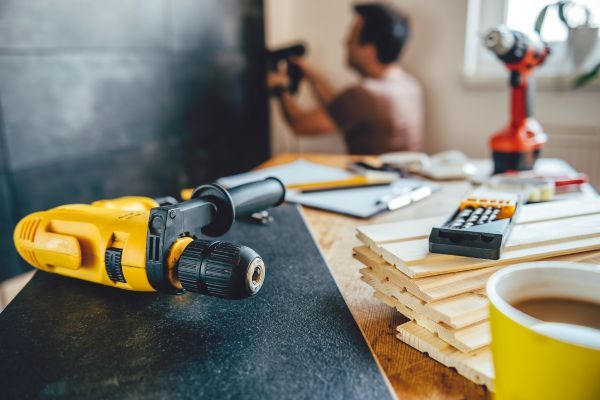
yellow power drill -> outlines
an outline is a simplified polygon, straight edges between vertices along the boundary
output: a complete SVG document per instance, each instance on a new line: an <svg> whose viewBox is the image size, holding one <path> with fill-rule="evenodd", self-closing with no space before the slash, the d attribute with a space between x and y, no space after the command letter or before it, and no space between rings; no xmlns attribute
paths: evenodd
<svg viewBox="0 0 600 400"><path fill-rule="evenodd" d="M66 205L28 215L17 224L14 233L15 246L21 257L34 267L49 272L133 291L156 291L179 295L187 291L225 298L240 299L256 294L263 284L266 271L262 258L253 250L248 247L226 242L205 239L222 235L230 229L236 217L246 216L283 203L285 195L285 187L277 178L268 178L261 181L244 184L228 190L216 184L201 185L194 190L190 200L178 203L173 199L162 202L146 197L125 197L86 204Z"/></svg>

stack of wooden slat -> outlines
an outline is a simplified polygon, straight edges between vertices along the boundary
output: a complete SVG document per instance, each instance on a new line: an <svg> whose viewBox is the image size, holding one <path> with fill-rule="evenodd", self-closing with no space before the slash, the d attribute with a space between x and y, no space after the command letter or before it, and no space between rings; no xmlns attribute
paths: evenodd
<svg viewBox="0 0 600 400"><path fill-rule="evenodd" d="M399 325L397 338L450 367L454 367L461 374L471 380L492 389L493 369L489 347L490 341L487 300L485 290L487 279L498 269L514 263L574 254L565 259L576 260L596 255L588 252L600 249L600 200L592 199L546 203L524 206L499 261L428 253L428 237L432 227L442 224L447 216L368 226L358 228L357 236L365 245L354 249L354 256L367 267L361 269L362 279L375 289L375 297L395 308L412 321Z"/></svg>

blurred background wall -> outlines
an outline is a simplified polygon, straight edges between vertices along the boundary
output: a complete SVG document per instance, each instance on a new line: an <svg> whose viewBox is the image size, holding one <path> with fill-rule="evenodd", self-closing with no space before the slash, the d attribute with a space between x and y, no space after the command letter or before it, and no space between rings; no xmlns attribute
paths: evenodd
<svg viewBox="0 0 600 400"><path fill-rule="evenodd" d="M466 31L469 0L389 0L410 17L413 35L405 50L401 63L403 67L420 81L424 90L426 111L426 141L424 150L429 153L456 148L473 157L488 157L488 137L509 121L509 93L506 75L481 83L472 83L464 74ZM308 60L322 71L339 89L354 82L358 79L345 65L344 41L353 17L352 5L358 1L346 0L266 0L267 42L273 48L289 41L305 40L309 47ZM552 143L563 146L566 140L551 140L554 134L582 135L600 137L600 97L597 87L577 90L559 90L547 85L538 89L534 107L535 115L547 130L551 139L545 155L565 157L558 149L549 147ZM344 152L343 142L339 135L327 138L295 138L282 120L278 109L273 109L271 116L273 150L277 152L293 151ZM305 87L301 94L303 103L309 106L310 98ZM568 161L578 166L578 152L573 152Z"/></svg>
<svg viewBox="0 0 600 400"><path fill-rule="evenodd" d="M45 0L1 0L0 5L0 101L1 105L0 142L0 281L20 271L22 263L13 250L12 229L19 218L30 212L66 203L84 202L124 195L176 195L181 188L254 167L269 156L268 112L265 79L263 5L261 0Z"/></svg>

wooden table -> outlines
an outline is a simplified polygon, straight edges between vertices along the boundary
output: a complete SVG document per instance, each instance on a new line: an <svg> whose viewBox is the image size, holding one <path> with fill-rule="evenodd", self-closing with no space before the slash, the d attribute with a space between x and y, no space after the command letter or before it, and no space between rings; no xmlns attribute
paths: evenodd
<svg viewBox="0 0 600 400"><path fill-rule="evenodd" d="M352 258L352 248L361 243L355 237L355 227L362 225L395 221L449 214L453 211L464 194L472 187L466 181L442 182L442 190L429 198L405 208L366 220L357 219L336 214L307 208L303 208L307 222L321 248L327 263L340 289L342 294L381 368L399 399L490 399L492 394L483 387L479 386L406 344L396 338L396 326L408 320L395 310L374 298L371 288L360 280L359 270L364 266ZM373 157L337 155L301 154L283 154L275 157L261 165L259 168L287 163L299 158L336 167L344 168L348 162L357 160L374 161Z"/></svg>
<svg viewBox="0 0 600 400"><path fill-rule="evenodd" d="M486 389L467 380L455 372L402 342L396 338L396 326L408 320L395 310L375 299L369 286L361 281L359 271L362 265L352 257L352 248L361 243L355 237L355 228L361 225L394 221L448 214L453 210L470 186L466 181L442 183L442 191L409 207L366 220L357 219L327 212L307 208L303 208L308 224L321 248L327 263L338 285L345 300L371 348L375 357L399 399L471 399L492 398ZM294 154L283 154L275 157L260 166L265 167L290 162L298 158L342 168L351 160L369 160L369 157L338 155Z"/></svg>
<svg viewBox="0 0 600 400"><path fill-rule="evenodd" d="M352 248L361 243L355 237L355 228L361 225L394 221L448 214L453 211L463 195L471 186L465 181L443 182L441 192L408 207L367 220L362 220L321 211L304 208L304 214L310 228L320 246L329 267L340 289L342 294L381 368L398 398L403 399L490 399L491 395L486 389L467 380L451 369L446 367L395 338L396 326L408 320L395 310L375 299L369 286L361 281L359 271L361 264L352 258ZM290 162L300 157L315 162L343 168L352 160L376 160L371 157L364 157L339 155L297 154L281 154L259 166L264 167ZM26 284L33 273L21 276L12 292L11 298ZM595 261L600 263L600 257Z"/></svg>

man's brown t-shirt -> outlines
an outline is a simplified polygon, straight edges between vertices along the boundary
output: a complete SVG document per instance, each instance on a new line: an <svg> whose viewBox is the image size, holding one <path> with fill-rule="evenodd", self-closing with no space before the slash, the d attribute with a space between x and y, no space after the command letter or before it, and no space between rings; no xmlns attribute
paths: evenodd
<svg viewBox="0 0 600 400"><path fill-rule="evenodd" d="M394 151L413 151L419 149L423 138L423 113L421 89L417 81L399 68L393 67L382 79L365 78L358 86L348 89L335 98L328 106L326 110L344 134L349 152L355 154L379 154Z"/></svg>

